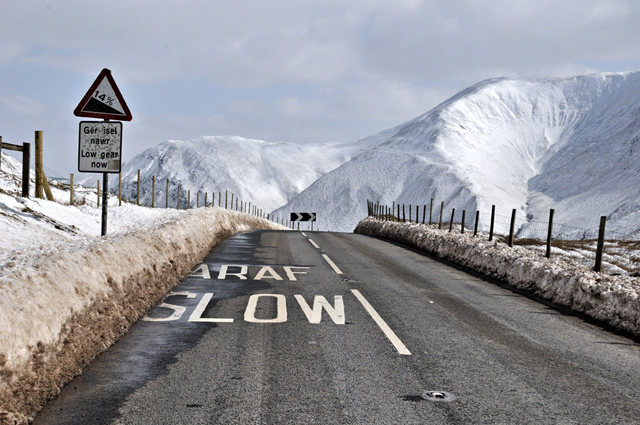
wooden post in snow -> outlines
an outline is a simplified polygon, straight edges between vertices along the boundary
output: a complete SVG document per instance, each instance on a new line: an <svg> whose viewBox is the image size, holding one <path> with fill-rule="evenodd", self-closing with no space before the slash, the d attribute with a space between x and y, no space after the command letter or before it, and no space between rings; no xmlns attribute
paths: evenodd
<svg viewBox="0 0 640 425"><path fill-rule="evenodd" d="M595 264L594 271L599 272L601 271L602 259L604 248L605 232L606 220L606 216L601 216L600 223L598 240L596 254Z"/></svg>
<svg viewBox="0 0 640 425"><path fill-rule="evenodd" d="M35 190L36 198L44 199L43 168L43 131L35 131L35 175L36 181Z"/></svg>
<svg viewBox="0 0 640 425"><path fill-rule="evenodd" d="M552 233L553 225L554 209L550 209L549 223L548 228L547 240L546 253L546 258L550 258L551 251L551 247Z"/></svg>
<svg viewBox="0 0 640 425"><path fill-rule="evenodd" d="M515 227L516 213L516 209L513 209L511 218L509 236L508 243L509 247L512 247L513 245L514 233Z"/></svg>
<svg viewBox="0 0 640 425"><path fill-rule="evenodd" d="M492 241L493 237L494 228L495 216L495 205L492 205L492 209L491 216L490 224L489 241Z"/></svg>

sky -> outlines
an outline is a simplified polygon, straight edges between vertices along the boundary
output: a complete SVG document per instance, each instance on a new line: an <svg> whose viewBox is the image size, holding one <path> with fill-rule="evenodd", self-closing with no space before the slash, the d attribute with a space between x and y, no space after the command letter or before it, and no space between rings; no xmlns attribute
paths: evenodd
<svg viewBox="0 0 640 425"><path fill-rule="evenodd" d="M103 68L109 68L134 118L124 123L122 152L124 161L164 140L183 140L208 135L234 135L273 142L307 143L354 140L402 123L424 113L461 90L484 79L500 77L561 77L602 72L640 71L640 2L633 0L182 0L112 0L105 2L81 0L0 0L0 135L5 143L33 142L36 129L44 132L44 162L50 173L66 176L77 172L79 119L72 112Z"/></svg>

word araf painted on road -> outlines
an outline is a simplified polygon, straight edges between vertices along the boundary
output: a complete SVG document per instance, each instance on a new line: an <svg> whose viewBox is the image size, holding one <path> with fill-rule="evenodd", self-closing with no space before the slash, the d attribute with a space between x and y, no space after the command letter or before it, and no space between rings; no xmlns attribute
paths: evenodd
<svg viewBox="0 0 640 425"><path fill-rule="evenodd" d="M244 313L244 321L251 323L283 323L287 321L287 299L283 294L254 294L249 297ZM233 265L222 265L217 276L217 280L225 280L231 276L240 280L248 280L250 269L259 269L252 280L272 279L282 281L285 277L290 281L297 281L296 275L305 275L310 267L304 266ZM345 325L345 310L343 296L339 295L334 296L333 305L322 295L315 295L311 306L302 295L296 294L294 297L310 324L321 324L323 310L328 314L335 325ZM358 290L351 288L351 292L401 355L411 355L411 353L393 331L372 306ZM166 297L183 296L189 299L194 299L200 296L200 300L189 316L188 322L229 323L234 323L234 318L203 318L202 315L213 298L214 293L208 292L201 295L193 292L171 292ZM167 303L166 299L159 307L171 310L171 314L164 317L144 317L143 320L154 322L172 322L181 320L188 307ZM260 302L272 304L275 300L275 317L267 318L257 318L256 313ZM203 263L196 267L189 277L212 280L209 264ZM279 274L278 268L283 269Z"/></svg>
<svg viewBox="0 0 640 425"><path fill-rule="evenodd" d="M244 321L252 323L282 323L287 321L287 301L285 295L273 294L254 294L249 298L244 315ZM262 265L258 266L242 265L222 265L217 276L217 280L225 280L232 277L242 280L249 280L249 269L260 268L250 280L273 279L277 281L282 281L286 279L290 281L297 281L296 275L305 275L310 267L302 266L274 266ZM345 325L344 303L341 295L334 296L333 306L324 296L316 295L313 301L313 306L309 305L302 295L294 295L295 299L310 323L319 324L322 318L322 313L324 309L335 324ZM188 322L230 323L235 320L231 318L201 318L202 314L206 309L214 294L205 292L189 317ZM186 307L164 302L159 306L173 311L170 315L162 318L145 317L144 320L160 322L175 321L180 320L186 311ZM261 300L268 302L272 297L276 303L276 315L272 319L256 318L256 311ZM211 279L211 273L208 264L200 264L189 277L195 278ZM184 296L188 299L196 298L198 294L190 292L172 292L167 296ZM282 269L279 274L278 269Z"/></svg>

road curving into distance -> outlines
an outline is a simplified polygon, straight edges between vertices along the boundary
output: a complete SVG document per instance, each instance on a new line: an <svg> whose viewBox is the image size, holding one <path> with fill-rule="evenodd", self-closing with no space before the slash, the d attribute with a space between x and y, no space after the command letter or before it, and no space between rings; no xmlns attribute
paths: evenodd
<svg viewBox="0 0 640 425"><path fill-rule="evenodd" d="M35 424L295 424L328 423L335 424L598 423L637 423L640 419L640 344L507 288L404 247L375 238L352 234L285 231L255 231L234 236L219 244L195 270L121 340L101 355L36 417Z"/></svg>

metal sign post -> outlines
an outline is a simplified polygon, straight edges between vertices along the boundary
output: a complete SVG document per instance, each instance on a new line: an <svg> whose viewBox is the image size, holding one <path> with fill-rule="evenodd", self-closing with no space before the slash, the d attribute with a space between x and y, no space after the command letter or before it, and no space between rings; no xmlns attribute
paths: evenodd
<svg viewBox="0 0 640 425"><path fill-rule="evenodd" d="M121 169L122 127L122 122L118 121L111 122L110 119L132 121L132 115L113 78L110 70L105 68L101 72L74 111L74 115L82 117L101 118L105 121L80 121L79 140L78 171L83 172L101 172L103 176L102 211L102 218L101 235L105 236L107 232L108 198L108 173L120 173Z"/></svg>

